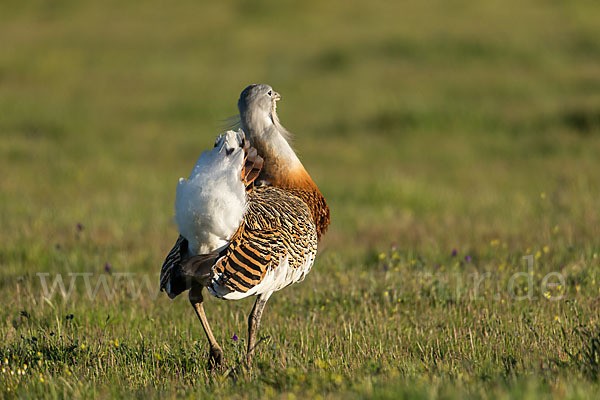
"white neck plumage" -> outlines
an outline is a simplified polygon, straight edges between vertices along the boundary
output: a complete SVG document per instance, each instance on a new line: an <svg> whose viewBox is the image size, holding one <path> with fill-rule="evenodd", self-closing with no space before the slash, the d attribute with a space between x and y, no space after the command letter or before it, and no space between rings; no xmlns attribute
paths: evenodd
<svg viewBox="0 0 600 400"><path fill-rule="evenodd" d="M241 124L247 138L253 147L257 148L259 155L265 159L266 174L290 172L299 169L304 169L300 161L286 139L289 137L289 133L279 122L276 112L274 110L270 113L246 113L242 119Z"/></svg>

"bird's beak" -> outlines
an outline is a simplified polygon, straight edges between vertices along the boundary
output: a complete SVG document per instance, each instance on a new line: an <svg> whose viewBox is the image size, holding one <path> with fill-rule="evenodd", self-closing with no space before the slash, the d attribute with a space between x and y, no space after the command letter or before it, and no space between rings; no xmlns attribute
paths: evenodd
<svg viewBox="0 0 600 400"><path fill-rule="evenodd" d="M276 101L280 100L281 99L281 95L277 92L273 91L272 96L273 100Z"/></svg>

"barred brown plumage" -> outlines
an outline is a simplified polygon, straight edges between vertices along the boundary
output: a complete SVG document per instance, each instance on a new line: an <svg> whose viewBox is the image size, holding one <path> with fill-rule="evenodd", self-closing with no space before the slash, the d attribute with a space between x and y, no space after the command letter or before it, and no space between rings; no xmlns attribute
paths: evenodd
<svg viewBox="0 0 600 400"><path fill-rule="evenodd" d="M289 268L298 270L310 259L316 255L317 245L317 231L306 203L296 196L284 190L274 187L260 186L248 194L248 210L241 227L232 239L224 254L216 264L214 270L220 276L214 283L233 291L247 292L260 285L267 272L278 267L282 260L287 257ZM257 294L280 289L279 284L289 285L295 281L281 283L275 282L272 287L268 286L255 290ZM302 280L310 268L300 271L298 280ZM211 292L219 293L210 285Z"/></svg>
<svg viewBox="0 0 600 400"><path fill-rule="evenodd" d="M316 186L313 188L286 187L286 191L302 199L308 206L317 229L318 240L326 232L330 222L330 211L324 198Z"/></svg>
<svg viewBox="0 0 600 400"><path fill-rule="evenodd" d="M303 279L312 267L317 251L317 243L329 225L330 215L327 202L285 139L290 135L280 124L275 109L275 103L281 97L267 85L251 85L242 92L238 105L243 132L228 131L217 138L213 150L202 153L188 180L180 179L176 199L176 218L181 234L166 258L161 269L160 286L172 298L189 289L189 298L202 324L210 345L209 365L216 366L222 363L223 353L212 332L203 308L202 290L205 286L211 294L222 299L238 299L254 295L258 296L248 320L248 337L247 360L251 361L256 345L256 336L265 304L272 293Z"/></svg>

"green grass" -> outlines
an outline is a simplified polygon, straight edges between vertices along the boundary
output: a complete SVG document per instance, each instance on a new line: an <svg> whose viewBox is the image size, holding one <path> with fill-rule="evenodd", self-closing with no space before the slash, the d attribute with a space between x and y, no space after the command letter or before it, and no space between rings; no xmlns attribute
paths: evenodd
<svg viewBox="0 0 600 400"><path fill-rule="evenodd" d="M0 373L0 397L102 398L114 397L353 398L596 398L600 392L600 185L600 10L594 1L446 1L292 2L267 0L252 2L151 2L18 1L4 1L0 15L0 299L0 359L6 372ZM158 271L177 234L172 218L176 179L188 174L200 152L209 147L235 110L239 91L251 82L270 82L283 97L278 110L282 121L295 135L293 145L330 204L333 219L312 272L305 281L275 294L267 305L260 333L263 337L252 369L242 364L247 317L253 299L236 302L208 301L206 311L226 355L225 369L215 373L206 368L207 342L185 296L172 301L158 292ZM67 288L74 272L74 291L65 299L58 291L45 298L40 273L51 283L61 273ZM533 271L527 269L526 254L534 257Z"/></svg>

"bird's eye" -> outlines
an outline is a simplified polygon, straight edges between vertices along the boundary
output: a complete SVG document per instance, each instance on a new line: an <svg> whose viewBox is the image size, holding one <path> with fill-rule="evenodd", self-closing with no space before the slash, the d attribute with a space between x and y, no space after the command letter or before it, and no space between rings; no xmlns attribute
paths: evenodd
<svg viewBox="0 0 600 400"><path fill-rule="evenodd" d="M266 93L270 96L272 95L272 91L270 90Z"/></svg>

